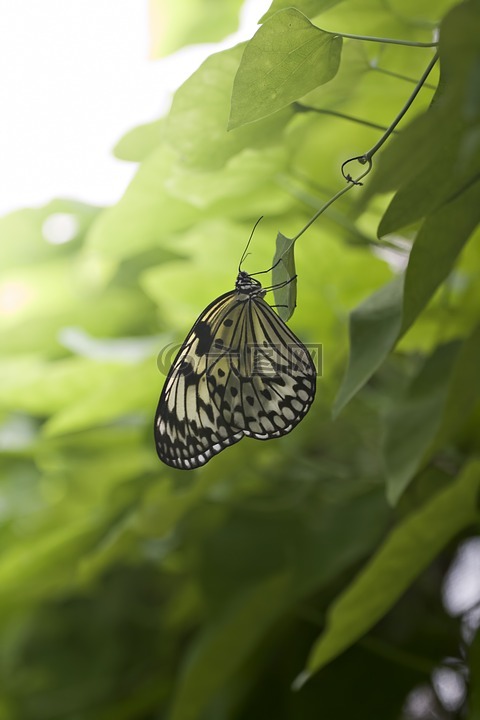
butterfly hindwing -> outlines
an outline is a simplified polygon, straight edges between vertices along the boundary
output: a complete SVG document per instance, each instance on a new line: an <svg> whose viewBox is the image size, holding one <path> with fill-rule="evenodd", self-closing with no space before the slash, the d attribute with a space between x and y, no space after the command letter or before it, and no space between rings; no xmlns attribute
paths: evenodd
<svg viewBox="0 0 480 720"><path fill-rule="evenodd" d="M305 415L314 399L316 384L316 374L315 367L308 351L262 298L255 298L248 306L242 318L244 325L240 340L241 360L237 366L233 362L224 383L224 400L219 409L227 422L233 427L243 430L245 435L264 440L283 435L291 431Z"/></svg>

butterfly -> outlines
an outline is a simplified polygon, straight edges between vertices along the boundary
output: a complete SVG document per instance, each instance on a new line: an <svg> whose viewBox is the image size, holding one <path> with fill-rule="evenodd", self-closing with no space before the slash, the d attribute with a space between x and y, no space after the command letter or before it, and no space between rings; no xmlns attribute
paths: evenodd
<svg viewBox="0 0 480 720"><path fill-rule="evenodd" d="M265 441L287 434L303 419L313 402L316 388L316 368L308 350L264 299L265 293L275 287L263 288L259 280L240 269L246 250L240 263L234 289L215 299L200 315L191 329L172 364L161 393L154 424L154 433L157 452L163 463L181 469L192 469L203 465L225 448L239 441L245 436Z"/></svg>

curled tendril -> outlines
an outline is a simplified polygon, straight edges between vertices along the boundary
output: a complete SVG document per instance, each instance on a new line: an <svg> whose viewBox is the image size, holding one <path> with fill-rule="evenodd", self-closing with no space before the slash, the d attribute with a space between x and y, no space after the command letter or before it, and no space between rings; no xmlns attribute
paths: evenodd
<svg viewBox="0 0 480 720"><path fill-rule="evenodd" d="M373 165L371 158L367 155L362 155L360 156L356 156L348 159L342 164L341 169L342 175L347 182L358 186L364 185L361 181L371 170ZM345 173L345 167L350 163L356 161L363 165L367 165L366 169L359 177L354 179L349 173Z"/></svg>

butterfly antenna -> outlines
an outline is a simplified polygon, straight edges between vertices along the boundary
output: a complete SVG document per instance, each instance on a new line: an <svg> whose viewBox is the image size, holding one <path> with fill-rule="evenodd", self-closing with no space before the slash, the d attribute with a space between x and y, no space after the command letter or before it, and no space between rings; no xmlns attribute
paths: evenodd
<svg viewBox="0 0 480 720"><path fill-rule="evenodd" d="M241 258L238 268L238 272L240 272L242 263L243 263L246 258L248 254L248 249L256 228L260 222L263 218L263 216L261 216L255 223L248 241Z"/></svg>

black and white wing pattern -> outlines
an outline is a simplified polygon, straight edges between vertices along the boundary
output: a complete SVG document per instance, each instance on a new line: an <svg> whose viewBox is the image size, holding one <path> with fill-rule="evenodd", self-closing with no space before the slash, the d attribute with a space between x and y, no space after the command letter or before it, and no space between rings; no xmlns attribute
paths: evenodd
<svg viewBox="0 0 480 720"><path fill-rule="evenodd" d="M313 402L316 386L315 366L307 349L266 302L261 284L245 272L240 270L234 290L219 297L208 306L196 321L175 358L164 385L156 412L154 430L157 451L160 459L168 465L182 469L191 469L201 466L226 447L235 443L245 436L265 440L287 434L302 420Z"/></svg>

